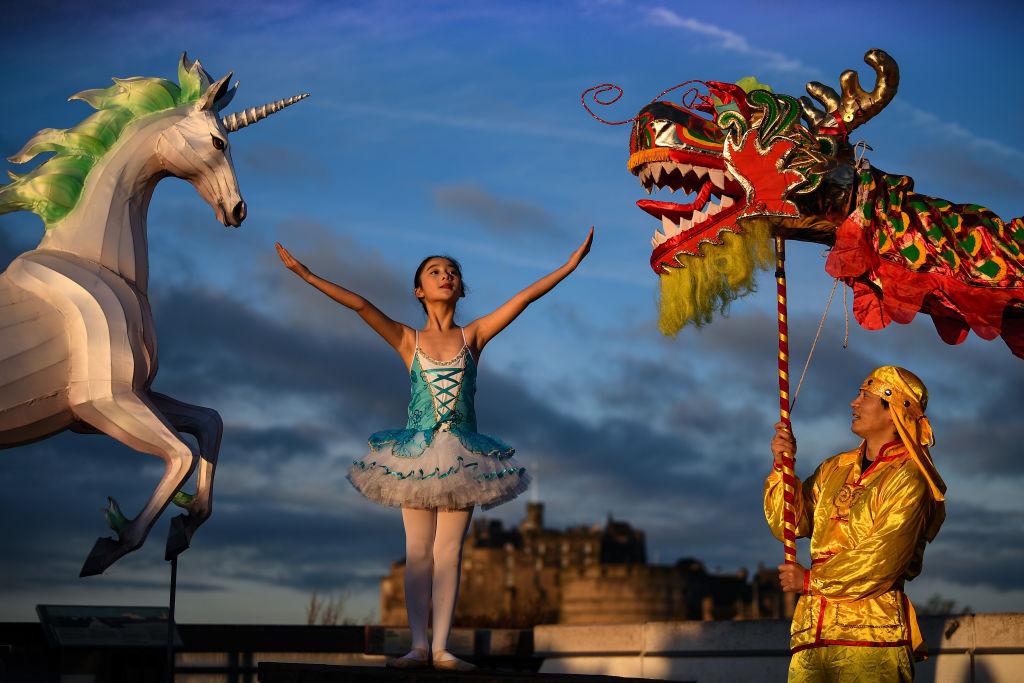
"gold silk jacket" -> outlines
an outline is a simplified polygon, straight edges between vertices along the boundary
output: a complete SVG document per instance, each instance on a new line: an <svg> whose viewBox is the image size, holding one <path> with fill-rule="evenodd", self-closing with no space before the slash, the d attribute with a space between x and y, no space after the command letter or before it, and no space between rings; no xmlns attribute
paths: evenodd
<svg viewBox="0 0 1024 683"><path fill-rule="evenodd" d="M791 651L828 645L909 646L919 658L925 654L913 607L903 592L903 584L921 572L927 530L941 520L942 508L934 502L927 481L900 441L884 445L875 461L861 473L862 447L826 459L806 482L797 485L795 507L798 537L809 536L812 562L807 588L796 605L791 628ZM783 537L783 488L781 471L773 470L764 484L764 512L772 533L781 541Z"/></svg>

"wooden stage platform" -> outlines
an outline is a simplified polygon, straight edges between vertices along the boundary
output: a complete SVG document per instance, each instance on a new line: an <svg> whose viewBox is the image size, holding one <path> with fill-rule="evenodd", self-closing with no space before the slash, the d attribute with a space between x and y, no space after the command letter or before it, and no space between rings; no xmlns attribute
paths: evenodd
<svg viewBox="0 0 1024 683"><path fill-rule="evenodd" d="M260 662L259 667L259 683L371 683L379 681L400 681L404 683L528 683L534 681L546 683L658 683L656 679L645 679L595 675L546 674L534 672L493 669L480 669L470 672L442 672L429 669L409 670L390 669L381 667L345 666Z"/></svg>

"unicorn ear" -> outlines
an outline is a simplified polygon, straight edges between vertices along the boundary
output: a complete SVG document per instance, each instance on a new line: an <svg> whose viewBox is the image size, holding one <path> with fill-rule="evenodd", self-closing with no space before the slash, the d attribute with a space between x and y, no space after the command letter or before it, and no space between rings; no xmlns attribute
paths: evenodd
<svg viewBox="0 0 1024 683"><path fill-rule="evenodd" d="M228 83L234 73L229 72L226 76L211 84L197 101L195 107L199 111L218 111L221 103L217 102L226 94L228 87Z"/></svg>
<svg viewBox="0 0 1024 683"><path fill-rule="evenodd" d="M225 108L233 99L237 92L239 83L237 80L226 92L222 97L218 98L215 102L215 109L219 111Z"/></svg>

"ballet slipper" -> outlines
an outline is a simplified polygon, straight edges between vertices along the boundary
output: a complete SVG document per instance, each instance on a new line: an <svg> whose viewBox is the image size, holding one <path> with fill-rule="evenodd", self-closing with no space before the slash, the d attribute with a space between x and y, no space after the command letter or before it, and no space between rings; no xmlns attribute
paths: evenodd
<svg viewBox="0 0 1024 683"><path fill-rule="evenodd" d="M386 668L411 669L429 668L430 664L426 648L413 648L410 652L401 657L390 657L386 659Z"/></svg>
<svg viewBox="0 0 1024 683"><path fill-rule="evenodd" d="M474 670L478 667L471 663L460 659L445 650L433 652L432 662L434 670L452 671L465 672Z"/></svg>

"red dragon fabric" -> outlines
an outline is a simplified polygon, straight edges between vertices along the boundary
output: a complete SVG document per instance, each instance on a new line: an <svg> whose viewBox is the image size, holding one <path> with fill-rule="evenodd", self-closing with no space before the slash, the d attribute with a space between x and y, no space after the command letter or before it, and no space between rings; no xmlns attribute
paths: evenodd
<svg viewBox="0 0 1024 683"><path fill-rule="evenodd" d="M854 315L866 329L880 329L892 322L907 323L920 311L931 316L942 339L951 345L962 342L970 330L989 340L1001 335L1014 353L1024 358L1024 318L1015 315L1024 305L1024 219L1018 217L1007 223L988 210L975 204L959 205L915 193L913 180L906 176L888 175L870 167L860 175L857 210L840 225L825 268L831 276L843 279L854 290Z"/></svg>

